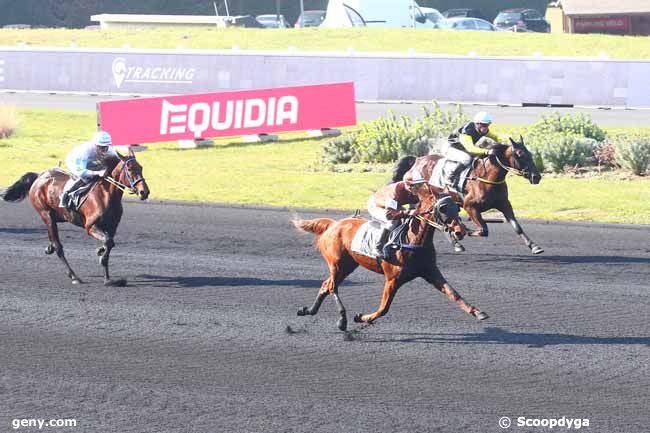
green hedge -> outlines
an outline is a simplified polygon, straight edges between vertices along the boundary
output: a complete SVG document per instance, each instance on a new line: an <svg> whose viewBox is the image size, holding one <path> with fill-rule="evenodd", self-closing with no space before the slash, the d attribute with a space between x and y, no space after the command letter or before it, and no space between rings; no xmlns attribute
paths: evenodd
<svg viewBox="0 0 650 433"><path fill-rule="evenodd" d="M388 117L382 117L374 121L362 123L356 130L334 140L327 142L323 148L323 154L326 162L332 164L342 164L350 162L360 162L383 163L392 162L405 155L414 155L421 156L437 150L437 144L442 140L446 140L452 130L467 122L468 118L460 107L456 110L444 111L434 101L433 108L423 107L423 115L415 119L404 116L398 117L391 113Z"/></svg>
<svg viewBox="0 0 650 433"><path fill-rule="evenodd" d="M650 137L638 135L629 135L627 136L619 136L614 143L616 161L623 167L630 170L635 174L640 175L650 173Z"/></svg>

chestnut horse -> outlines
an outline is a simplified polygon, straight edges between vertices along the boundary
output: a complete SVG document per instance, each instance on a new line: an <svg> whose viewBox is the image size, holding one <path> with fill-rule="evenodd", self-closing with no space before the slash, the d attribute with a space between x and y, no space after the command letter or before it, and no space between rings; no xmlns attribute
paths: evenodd
<svg viewBox="0 0 650 433"><path fill-rule="evenodd" d="M483 321L489 316L466 302L449 284L438 269L432 238L436 227L449 229L459 240L465 235L464 226L459 222L458 208L453 201L447 196L438 200L430 188L419 190L420 202L414 216L409 217L406 239L407 244L390 258L385 260L375 259L352 251L351 245L357 231L367 220L357 217L346 218L338 221L328 218L308 220L294 219L293 223L299 230L316 234L316 243L329 268L330 275L323 283L316 298L311 307L303 307L296 313L300 316L317 314L323 300L329 295L335 300L339 317L337 323L338 328L344 331L347 327L346 311L338 295L338 288L342 281L360 265L365 268L385 276L385 284L379 307L373 314L356 314L353 321L370 323L387 313L399 287L420 276L434 286L467 313Z"/></svg>
<svg viewBox="0 0 650 433"><path fill-rule="evenodd" d="M128 156L108 156L104 161L110 176L97 181L82 199L78 212L59 207L60 197L66 183L70 177L68 173L57 169L53 169L39 174L31 172L25 174L1 195L5 201L14 202L22 201L28 194L32 204L48 228L49 244L46 250L46 254L56 253L67 269L67 274L74 284L83 283L70 266L65 256L58 232L57 222L68 222L84 228L89 235L102 243L96 252L104 271L104 286L126 286L126 279L110 280L108 264L110 253L115 244L113 239L123 213L122 198L124 190L137 194L141 200L146 200L149 194L149 189L142 174L142 169L130 148Z"/></svg>
<svg viewBox="0 0 650 433"><path fill-rule="evenodd" d="M496 209L501 212L513 228L516 234L520 236L533 254L541 254L544 250L529 238L524 232L516 218L511 204L508 198L508 190L505 177L510 173L524 177L532 184L538 184L541 179L541 175L535 165L530 151L525 147L522 136L520 143L510 139L512 146L497 145L492 148L492 154L475 160L472 168L468 174L468 179L463 190L464 197L461 201L457 194L452 194L458 204L467 212L469 217L479 229L468 232L469 236L488 236L488 227L481 213L491 209ZM436 164L442 157L438 155L428 155L418 158L411 156L403 157L397 162L392 181L410 180L414 170L418 170L425 178L430 178ZM457 252L464 250L458 242L452 242ZM437 191L447 190L446 186L445 188Z"/></svg>

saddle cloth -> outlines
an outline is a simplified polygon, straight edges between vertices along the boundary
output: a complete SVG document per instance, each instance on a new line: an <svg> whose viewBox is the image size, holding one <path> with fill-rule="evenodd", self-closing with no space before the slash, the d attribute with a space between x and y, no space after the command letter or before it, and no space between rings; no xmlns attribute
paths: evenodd
<svg viewBox="0 0 650 433"><path fill-rule="evenodd" d="M370 221L363 224L354 236L351 246L352 251L365 256L373 258L377 258L374 247L379 240L382 230L380 223L374 221ZM390 232L386 243L392 251L399 249L403 243L408 227L408 223L404 222Z"/></svg>
<svg viewBox="0 0 650 433"><path fill-rule="evenodd" d="M89 183L84 185L79 188L69 196L69 201L70 199L75 210L79 208L80 201L84 194L88 192L93 186L94 182ZM74 183L79 179L71 176L66 182L63 189L63 192L67 191L71 188ZM59 198L60 202L59 207L66 208L65 204L62 199L63 193Z"/></svg>
<svg viewBox="0 0 650 433"><path fill-rule="evenodd" d="M444 188L447 175L452 169L455 162L451 161L446 158L441 158L434 166L429 182L432 185L439 188ZM463 196L463 190L469 174L471 167L466 167L461 173L458 180L458 184L453 186L462 201Z"/></svg>
<svg viewBox="0 0 650 433"><path fill-rule="evenodd" d="M380 224L374 221L370 221L363 224L357 231L352 241L351 250L356 253L373 258L377 257L374 253L374 248L380 237L382 230Z"/></svg>

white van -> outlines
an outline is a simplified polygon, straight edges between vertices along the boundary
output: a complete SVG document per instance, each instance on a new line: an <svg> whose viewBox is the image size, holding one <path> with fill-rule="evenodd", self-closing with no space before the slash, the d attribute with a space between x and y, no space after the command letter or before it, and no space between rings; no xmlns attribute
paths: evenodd
<svg viewBox="0 0 650 433"><path fill-rule="evenodd" d="M327 8L325 20L321 23L320 27L409 27L424 28L434 28L435 24L428 20L414 0L329 0Z"/></svg>

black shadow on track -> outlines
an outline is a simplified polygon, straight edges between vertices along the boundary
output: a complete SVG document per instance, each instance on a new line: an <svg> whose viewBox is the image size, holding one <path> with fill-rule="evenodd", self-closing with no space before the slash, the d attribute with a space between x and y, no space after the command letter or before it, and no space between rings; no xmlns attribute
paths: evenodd
<svg viewBox="0 0 650 433"><path fill-rule="evenodd" d="M437 344L492 344L521 345L533 348L541 348L546 346L569 345L641 345L650 347L650 337L599 337L552 333L538 333L516 332L496 327L489 327L480 333L447 334L431 333L416 333L412 334L404 333L375 333L356 337L364 342L375 343L397 342L404 343Z"/></svg>

